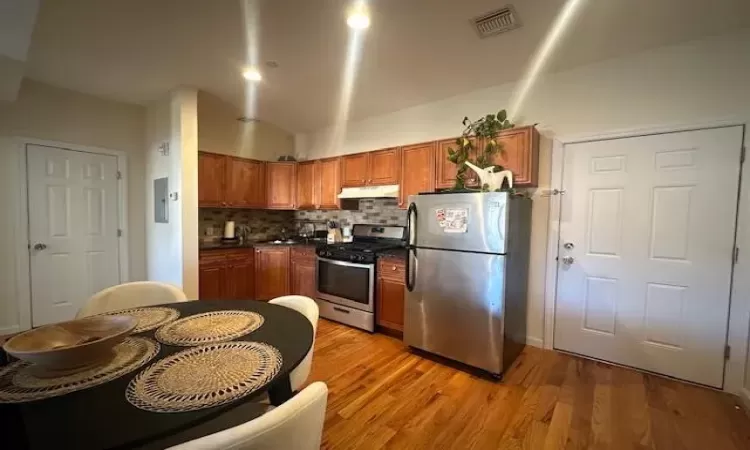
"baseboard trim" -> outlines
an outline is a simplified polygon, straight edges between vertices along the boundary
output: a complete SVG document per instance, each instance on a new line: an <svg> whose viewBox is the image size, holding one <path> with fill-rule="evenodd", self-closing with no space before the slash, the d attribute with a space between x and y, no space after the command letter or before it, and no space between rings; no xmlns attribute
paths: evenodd
<svg viewBox="0 0 750 450"><path fill-rule="evenodd" d="M738 397L740 398L740 402L744 408L746 412L750 414L750 391L746 388L741 388Z"/></svg>
<svg viewBox="0 0 750 450"><path fill-rule="evenodd" d="M0 327L0 337L15 334L21 331L21 327L19 326L12 326L10 327Z"/></svg>
<svg viewBox="0 0 750 450"><path fill-rule="evenodd" d="M527 336L526 341L527 345L539 348L543 348L543 339L536 337Z"/></svg>

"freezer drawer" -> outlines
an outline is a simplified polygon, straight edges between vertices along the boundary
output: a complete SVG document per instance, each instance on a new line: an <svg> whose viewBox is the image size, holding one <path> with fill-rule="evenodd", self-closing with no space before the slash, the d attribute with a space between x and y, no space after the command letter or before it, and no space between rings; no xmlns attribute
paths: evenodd
<svg viewBox="0 0 750 450"><path fill-rule="evenodd" d="M404 340L407 345L498 374L503 372L504 305L506 256L498 255L426 249L417 249L415 258L413 249L410 254L411 276L412 291L406 290Z"/></svg>

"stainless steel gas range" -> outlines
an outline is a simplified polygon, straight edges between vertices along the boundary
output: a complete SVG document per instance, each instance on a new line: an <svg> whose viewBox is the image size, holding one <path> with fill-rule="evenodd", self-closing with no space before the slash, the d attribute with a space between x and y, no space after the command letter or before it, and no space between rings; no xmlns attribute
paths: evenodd
<svg viewBox="0 0 750 450"><path fill-rule="evenodd" d="M405 246L405 227L357 224L352 228L353 242L320 246L316 250L317 257L316 274L318 296L316 300L319 306L320 316L372 332L375 328L375 296L376 262L379 252Z"/></svg>

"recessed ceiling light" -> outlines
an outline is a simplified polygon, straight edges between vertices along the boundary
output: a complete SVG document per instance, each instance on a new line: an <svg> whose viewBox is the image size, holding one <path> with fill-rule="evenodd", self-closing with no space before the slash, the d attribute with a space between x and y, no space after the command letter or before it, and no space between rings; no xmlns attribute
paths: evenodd
<svg viewBox="0 0 750 450"><path fill-rule="evenodd" d="M357 29L365 29L369 27L370 23L370 19L368 15L363 11L359 10L353 12L348 15L347 20L347 24L350 28Z"/></svg>
<svg viewBox="0 0 750 450"><path fill-rule="evenodd" d="M262 80L262 76L260 72L256 69L254 68L248 68L250 69L245 69L242 74L244 78L250 81L260 81Z"/></svg>

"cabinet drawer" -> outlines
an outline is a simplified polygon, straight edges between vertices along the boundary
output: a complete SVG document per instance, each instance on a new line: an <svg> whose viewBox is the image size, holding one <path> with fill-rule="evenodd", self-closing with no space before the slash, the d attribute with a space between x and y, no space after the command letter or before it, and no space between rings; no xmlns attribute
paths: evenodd
<svg viewBox="0 0 750 450"><path fill-rule="evenodd" d="M291 257L294 259L311 259L315 258L315 247L291 247Z"/></svg>
<svg viewBox="0 0 750 450"><path fill-rule="evenodd" d="M386 258L378 260L378 277L391 279L397 281L404 282L405 278L405 263L403 260L396 258Z"/></svg>

